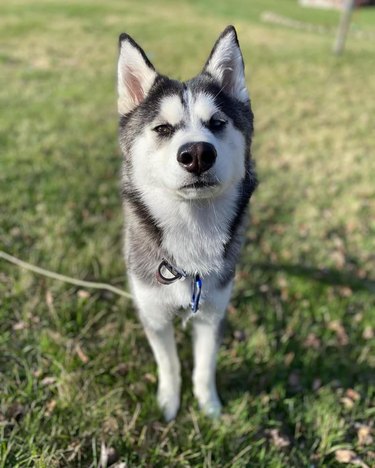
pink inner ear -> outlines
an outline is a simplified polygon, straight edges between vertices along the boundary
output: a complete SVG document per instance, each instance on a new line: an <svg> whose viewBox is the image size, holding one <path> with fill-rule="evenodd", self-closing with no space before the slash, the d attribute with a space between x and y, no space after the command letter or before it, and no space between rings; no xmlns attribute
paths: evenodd
<svg viewBox="0 0 375 468"><path fill-rule="evenodd" d="M144 92L143 90L139 79L132 69L129 69L127 75L126 80L126 84L134 102L134 103L139 104L144 98Z"/></svg>

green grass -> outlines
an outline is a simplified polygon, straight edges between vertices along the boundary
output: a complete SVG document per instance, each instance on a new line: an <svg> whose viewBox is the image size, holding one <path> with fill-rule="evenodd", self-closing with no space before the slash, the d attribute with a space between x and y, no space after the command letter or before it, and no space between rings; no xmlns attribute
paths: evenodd
<svg viewBox="0 0 375 468"><path fill-rule="evenodd" d="M245 58L256 123L253 151L261 183L252 201L252 223L242 258L218 366L218 384L225 405L222 420L213 422L200 415L192 395L190 378L192 365L189 330L176 331L183 371L182 408L175 422L164 424L155 403L155 364L131 303L110 294L81 291L0 262L0 467L98 466L102 442L115 449L118 459L132 466L336 467L335 451L340 448L352 449L369 466L374 464L374 447L358 438L358 425L371 426L374 416L374 374L375 248L375 183L374 130L375 60L372 41L356 36L349 39L345 54L338 59L331 54L333 37L288 29L262 22L260 16L265 9L303 21L332 26L338 22L338 12L300 9L293 0L177 2L169 0L87 1L19 1L0 4L0 248L35 264L82 279L106 281L127 289L121 252L122 216L118 184L121 159L117 145L115 79L118 34L123 31L133 34L163 73L186 79L199 72L217 35L228 23L236 24ZM355 12L355 28L375 31L374 10Z"/></svg>

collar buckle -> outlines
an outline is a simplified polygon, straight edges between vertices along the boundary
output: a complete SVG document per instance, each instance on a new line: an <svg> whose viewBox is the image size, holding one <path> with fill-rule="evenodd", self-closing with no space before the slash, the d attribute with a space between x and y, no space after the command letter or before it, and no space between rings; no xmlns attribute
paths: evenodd
<svg viewBox="0 0 375 468"><path fill-rule="evenodd" d="M196 313L199 309L199 304L201 295L202 287L202 280L199 274L196 274L192 282L192 298L190 306L193 313Z"/></svg>

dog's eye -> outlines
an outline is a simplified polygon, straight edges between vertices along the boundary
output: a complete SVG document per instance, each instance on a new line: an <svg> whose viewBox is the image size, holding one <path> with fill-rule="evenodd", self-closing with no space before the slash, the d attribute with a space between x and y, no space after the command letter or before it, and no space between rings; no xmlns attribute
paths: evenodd
<svg viewBox="0 0 375 468"><path fill-rule="evenodd" d="M162 136L170 136L174 132L174 128L172 125L168 124L157 125L153 130L159 135Z"/></svg>
<svg viewBox="0 0 375 468"><path fill-rule="evenodd" d="M221 118L211 118L208 124L209 129L214 132L222 130L226 125L227 123L227 121Z"/></svg>

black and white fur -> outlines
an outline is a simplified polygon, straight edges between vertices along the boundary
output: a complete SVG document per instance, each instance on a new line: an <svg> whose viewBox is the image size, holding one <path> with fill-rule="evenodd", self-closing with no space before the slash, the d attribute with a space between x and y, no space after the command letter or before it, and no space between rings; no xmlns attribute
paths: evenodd
<svg viewBox="0 0 375 468"><path fill-rule="evenodd" d="M243 240L248 202L256 186L256 180L250 155L253 119L244 73L244 65L235 29L229 25L219 37L201 73L190 81L180 82L159 74L150 62L141 48L126 34L120 35L120 52L118 66L118 109L120 116L120 144L124 157L122 176L122 189L126 221L125 238L125 256L132 293L158 366L158 402L167 421L175 417L180 404L180 366L175 343L172 321L177 314L189 314L189 304L191 300L191 279L197 272L203 279L202 298L199 309L192 319L194 338L194 366L193 379L194 393L202 410L209 415L219 415L221 406L215 383L216 354L219 342L219 331L231 293L235 267ZM192 173L179 163L177 156L183 145L205 142L217 152L213 166L202 173ZM156 280L156 272L163 258L188 273L188 279L163 286Z"/></svg>

